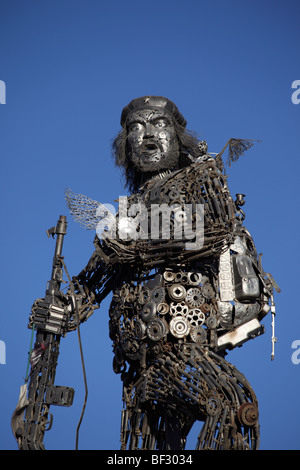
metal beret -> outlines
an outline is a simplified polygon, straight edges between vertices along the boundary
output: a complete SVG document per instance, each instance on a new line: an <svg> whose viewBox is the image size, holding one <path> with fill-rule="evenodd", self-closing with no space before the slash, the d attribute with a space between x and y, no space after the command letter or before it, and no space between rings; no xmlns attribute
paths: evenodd
<svg viewBox="0 0 300 470"><path fill-rule="evenodd" d="M134 99L123 109L120 122L122 127L124 127L127 117L131 112L140 110L145 109L161 109L167 111L172 115L176 122L182 126L186 127L187 122L179 111L177 107L173 102L166 98L161 96L146 96Z"/></svg>

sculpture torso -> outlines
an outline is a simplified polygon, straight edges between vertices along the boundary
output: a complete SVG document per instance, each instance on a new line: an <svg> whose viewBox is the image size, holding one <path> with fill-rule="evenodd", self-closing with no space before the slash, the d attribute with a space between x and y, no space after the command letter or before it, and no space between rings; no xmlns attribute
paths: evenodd
<svg viewBox="0 0 300 470"><path fill-rule="evenodd" d="M151 228L152 208L172 207L174 212L167 214L172 223L171 237L151 239L140 236L133 240L104 240L110 247L117 251L121 267L115 274L113 298L110 309L110 333L115 353L114 368L117 373L123 370L126 361L138 368L147 366L161 350L184 350L186 354L196 346L205 346L215 351L219 351L218 338L231 328L248 320L258 314L260 307L258 303L253 301L248 305L235 301L235 314L233 319L233 298L224 300L226 285L232 283L229 248L241 231L241 225L236 223L236 209L229 192L225 176L220 173L214 160L210 159L205 162L197 163L164 178L152 181L145 186L140 193L132 196L128 200L129 214L131 205L141 202L147 209L148 227ZM192 208L192 234L202 231L201 245L186 245L187 241L175 236L175 225L186 212L187 207ZM202 204L204 209L204 224L196 226L196 218L202 216L196 210L198 204ZM136 268L130 270L130 264ZM253 246L248 248L248 253Z"/></svg>

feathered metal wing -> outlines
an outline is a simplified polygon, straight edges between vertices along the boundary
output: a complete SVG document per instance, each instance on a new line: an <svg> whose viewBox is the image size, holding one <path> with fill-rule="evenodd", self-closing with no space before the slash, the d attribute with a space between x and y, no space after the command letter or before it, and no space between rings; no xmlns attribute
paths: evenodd
<svg viewBox="0 0 300 470"><path fill-rule="evenodd" d="M225 145L221 151L217 154L216 159L218 161L222 161L221 157L227 148L228 148L228 155L226 163L230 168L232 162L234 162L238 160L240 156L244 154L244 152L251 148L254 144L254 142L262 142L259 140L254 140L250 139L246 140L247 139L242 139L230 138Z"/></svg>
<svg viewBox="0 0 300 470"><path fill-rule="evenodd" d="M100 229L104 229L110 226L112 220L114 220L114 216L112 212L103 204L84 195L75 193L71 191L68 187L65 191L65 196L66 202L71 214L75 221L79 222L82 227L89 230L97 229L97 231Z"/></svg>

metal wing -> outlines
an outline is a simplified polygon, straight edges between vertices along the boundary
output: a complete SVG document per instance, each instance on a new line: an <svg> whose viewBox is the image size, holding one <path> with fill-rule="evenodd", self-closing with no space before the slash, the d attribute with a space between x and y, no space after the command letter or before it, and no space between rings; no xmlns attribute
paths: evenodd
<svg viewBox="0 0 300 470"><path fill-rule="evenodd" d="M71 214L75 221L79 222L82 227L89 230L93 230L94 229L98 231L110 228L112 223L115 218L113 213L103 204L84 195L72 192L70 188L66 188L65 191L65 196L66 202Z"/></svg>
<svg viewBox="0 0 300 470"><path fill-rule="evenodd" d="M254 142L262 142L259 140L254 140L250 139L246 140L247 139L242 139L230 138L225 145L221 151L217 155L215 159L220 160L222 155L228 147L228 156L226 164L230 167L232 162L233 162L237 161L240 156L244 154L244 152L251 148L254 144Z"/></svg>

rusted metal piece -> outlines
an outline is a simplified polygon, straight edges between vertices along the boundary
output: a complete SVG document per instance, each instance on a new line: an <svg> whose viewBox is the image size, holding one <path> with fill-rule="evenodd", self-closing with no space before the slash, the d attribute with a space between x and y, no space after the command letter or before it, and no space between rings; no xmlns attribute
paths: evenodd
<svg viewBox="0 0 300 470"><path fill-rule="evenodd" d="M256 406L252 403L243 403L240 407L238 411L237 416L241 424L245 426L253 426L257 423L259 415L257 406Z"/></svg>

